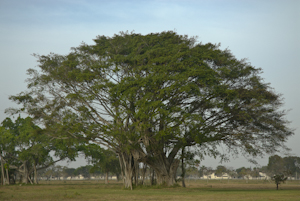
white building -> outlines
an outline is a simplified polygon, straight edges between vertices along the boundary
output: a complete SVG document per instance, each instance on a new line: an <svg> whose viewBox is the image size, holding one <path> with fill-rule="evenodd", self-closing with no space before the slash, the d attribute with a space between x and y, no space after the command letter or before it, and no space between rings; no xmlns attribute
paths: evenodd
<svg viewBox="0 0 300 201"><path fill-rule="evenodd" d="M203 179L231 179L231 177L226 173L222 173L222 175L220 176L218 176L214 173L212 173L208 175L204 175L204 176L200 178Z"/></svg>
<svg viewBox="0 0 300 201"><path fill-rule="evenodd" d="M265 173L259 172L259 179L263 180L267 180L272 179Z"/></svg>

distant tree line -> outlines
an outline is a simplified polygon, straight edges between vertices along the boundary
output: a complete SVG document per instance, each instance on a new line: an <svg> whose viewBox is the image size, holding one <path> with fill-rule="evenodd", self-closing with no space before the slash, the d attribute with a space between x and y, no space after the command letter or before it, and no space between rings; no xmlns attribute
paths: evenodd
<svg viewBox="0 0 300 201"><path fill-rule="evenodd" d="M39 177L43 179L49 180L53 179L58 180L64 179L62 180L68 179L72 180L73 179L80 176L84 177L84 179L91 179L91 177L97 177L99 178L101 176L105 178L105 181L109 180L108 179L109 174L117 177L117 180L119 180L120 171L115 172L111 171L103 171L99 166L98 168L92 165L81 166L77 168L71 168L64 166L56 165L54 165L39 171L38 172Z"/></svg>
<svg viewBox="0 0 300 201"><path fill-rule="evenodd" d="M189 165L186 169L185 177L202 177L205 175L209 175L215 173L216 176L221 177L225 173L232 178L241 178L246 179L249 177L256 178L260 178L259 172L264 173L271 178L277 175L283 175L288 178L292 178L296 179L300 178L300 157L294 156L281 157L277 155L274 155L269 157L268 165L264 166L254 167L255 168L247 167L242 167L235 169L231 167L228 167L221 165L218 166L214 169L210 167L196 165ZM176 174L182 176L180 171Z"/></svg>
<svg viewBox="0 0 300 201"><path fill-rule="evenodd" d="M281 157L277 155L276 155L269 157L269 161L268 163L267 170L270 176L279 175L283 175L287 177L295 177L299 178L300 174L300 157L295 156Z"/></svg>

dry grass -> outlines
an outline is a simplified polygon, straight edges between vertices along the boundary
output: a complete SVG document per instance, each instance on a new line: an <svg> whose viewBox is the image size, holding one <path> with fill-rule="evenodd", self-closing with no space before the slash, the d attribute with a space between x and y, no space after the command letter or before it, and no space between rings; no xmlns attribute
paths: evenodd
<svg viewBox="0 0 300 201"><path fill-rule="evenodd" d="M0 186L0 201L11 200L28 200L32 201L43 200L82 200L86 201L91 200L168 200L176 201L189 200L266 200L300 200L300 185L299 181L288 181L288 183L280 186L280 190L275 190L275 184L261 181L250 181L247 183L244 181L218 181L211 181L199 180L195 181L187 181L187 188L178 187L174 188L148 187L138 187L132 191L123 188L121 182L112 182L106 186L102 181L60 181L42 182L38 185L24 185Z"/></svg>

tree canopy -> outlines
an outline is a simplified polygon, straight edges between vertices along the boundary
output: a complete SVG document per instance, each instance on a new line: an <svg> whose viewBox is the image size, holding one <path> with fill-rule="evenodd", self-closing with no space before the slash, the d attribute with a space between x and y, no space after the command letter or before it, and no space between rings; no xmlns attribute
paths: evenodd
<svg viewBox="0 0 300 201"><path fill-rule="evenodd" d="M105 183L108 184L108 175L109 173L113 173L117 175L117 179L118 178L120 171L120 164L115 152L112 151L107 149L106 150L102 148L95 144L89 144L82 149L85 155L88 160L93 166L90 171L102 170L100 171L106 174L105 179Z"/></svg>
<svg viewBox="0 0 300 201"><path fill-rule="evenodd" d="M73 161L77 153L75 144L71 144L65 140L53 138L45 133L46 130L42 129L34 123L31 117L23 118L19 117L14 121L7 117L1 124L0 129L0 152L1 176L2 176L1 180L4 181L4 175L6 175L5 183L9 184L9 170L14 170L22 176L22 183L37 183L37 171L48 167L58 161L68 158ZM33 174L34 181L31 180L31 174ZM54 154L57 158L56 160L53 159L53 155ZM6 170L4 173L4 165ZM50 154L51 150L53 154Z"/></svg>
<svg viewBox="0 0 300 201"><path fill-rule="evenodd" d="M53 130L52 135L58 137L72 138L89 140L113 149L118 153L122 168L125 173L126 187L132 186L132 176L135 167L134 163L143 162L155 170L159 184L165 183L170 186L174 183L176 170L179 164L178 154L180 150L187 146L198 147L202 155L209 154L213 156L222 155L217 148L220 144L228 148L226 152L236 154L241 153L253 156L260 156L266 153L272 153L284 147L284 142L294 133L287 127L288 122L285 118L285 111L281 110L282 98L260 77L261 69L256 68L245 60L237 60L229 50L221 50L219 45L197 43L195 39L169 31L160 33L153 33L146 35L124 32L112 37L99 36L94 40L95 44L91 45L83 44L75 48L67 55L60 55L52 53L48 55L36 55L39 63L37 70L29 69L28 90L10 98L20 104L22 108L11 112L25 111L34 118L40 120L44 126Z"/></svg>
<svg viewBox="0 0 300 201"><path fill-rule="evenodd" d="M285 157L281 157L277 155L274 155L269 157L269 161L267 166L267 170L269 171L270 176L279 175L291 176L295 174L296 173L300 174L300 157L292 156Z"/></svg>

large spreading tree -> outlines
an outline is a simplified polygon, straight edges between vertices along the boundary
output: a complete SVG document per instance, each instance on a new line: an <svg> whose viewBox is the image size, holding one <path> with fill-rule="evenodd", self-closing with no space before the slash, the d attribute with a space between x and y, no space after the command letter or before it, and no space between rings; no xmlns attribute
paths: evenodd
<svg viewBox="0 0 300 201"><path fill-rule="evenodd" d="M66 55L51 54L47 55L36 55L39 63L37 70L29 69L28 90L10 98L23 106L19 111L24 111L44 124L46 128L53 129L53 136L59 138L70 138L82 139L108 147L114 150L118 153L122 169L125 174L125 187L132 187L132 179L137 167L136 163L142 162L155 170L159 184L165 183L171 186L175 181L175 176L179 163L179 152L186 147L197 147L203 155L208 154L215 156L223 154L216 148L220 145L228 148L228 153L243 153L252 156L257 156L267 153L272 153L283 147L286 140L293 133L287 126L288 122L285 118L285 111L280 110L282 103L282 98L260 77L261 69L255 68L245 60L238 60L227 50L221 50L218 45L197 43L195 39L169 31L145 35L130 33L121 33L112 37L98 36L93 45L82 44Z"/></svg>

